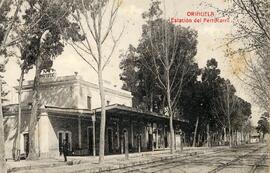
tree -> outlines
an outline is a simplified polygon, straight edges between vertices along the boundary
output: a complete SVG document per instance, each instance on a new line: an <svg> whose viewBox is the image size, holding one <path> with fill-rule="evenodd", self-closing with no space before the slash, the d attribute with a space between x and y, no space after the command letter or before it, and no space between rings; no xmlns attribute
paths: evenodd
<svg viewBox="0 0 270 173"><path fill-rule="evenodd" d="M120 64L120 68L123 72L120 75L120 79L124 82L123 89L131 92L133 96L132 105L134 107L146 111L156 112L161 113L164 107L164 98L160 88L158 88L156 84L157 82L153 73L149 73L149 69L145 66L144 61L138 52L136 48L130 45L128 51L124 54L119 55L122 59Z"/></svg>
<svg viewBox="0 0 270 173"><path fill-rule="evenodd" d="M153 3L148 12L144 13L143 18L148 19L147 23L143 27L143 33L138 48L139 53L140 53L149 72L153 73L158 82L157 83L158 87L161 89L166 101L166 105L165 109L169 117L171 145L170 143L171 153L174 153L174 145L175 147L173 120L176 116L177 112L177 104L182 90L184 79L189 71L194 59L195 54L196 56L197 36L197 32L188 28L173 25L164 19L160 18L161 13L157 3Z"/></svg>
<svg viewBox="0 0 270 173"><path fill-rule="evenodd" d="M25 74L33 67L33 64L27 64L27 61L19 62L19 60L18 59L18 63L20 67L21 71L21 72L18 82L19 80L18 95L18 109L17 126L17 130L15 138L14 159L14 160L19 161L20 159L20 148L21 134L20 136L21 130L21 106L22 108L21 101L22 101L21 99L23 83Z"/></svg>
<svg viewBox="0 0 270 173"><path fill-rule="evenodd" d="M260 118L260 119L257 124L258 124L256 128L259 133L262 133L263 136L262 137L263 140L265 136L265 134L270 133L270 128L268 120L269 120L269 114L270 113L266 112L262 114Z"/></svg>
<svg viewBox="0 0 270 173"><path fill-rule="evenodd" d="M210 146L211 140L211 132L216 132L221 133L222 128L221 130L220 126L224 126L224 124L223 117L219 117L219 111L212 110L216 107L211 104L216 101L213 99L219 97L219 91L221 83L225 81L224 79L220 77L220 69L218 69L218 62L213 58L209 60L208 60L205 68L202 70L201 83L202 100L201 102L203 110L201 121L204 129L206 129L206 133L207 145Z"/></svg>
<svg viewBox="0 0 270 173"><path fill-rule="evenodd" d="M183 109L180 108L178 103L182 92L182 87L192 78L197 75L196 67L197 67L193 60L196 53L197 37L197 32L188 28L173 25L160 17L164 13L160 8L160 1L152 1L151 5L148 11L143 13L143 18L146 19L146 23L142 28L143 32L139 44L136 48L130 46L127 54L125 54L120 67L123 71L121 78L125 82L124 87L132 92L138 101L138 107L146 105L146 110L161 112L169 116L171 144L170 145L172 154L174 151L174 136L173 119L179 116L179 111Z"/></svg>
<svg viewBox="0 0 270 173"><path fill-rule="evenodd" d="M1 16L0 30L0 52L1 54L6 53L6 48L12 45L13 45L12 42L13 40L8 42L8 39L10 39L10 35L14 25L16 21L22 4L22 0L16 1L17 2L11 1L1 0L0 3ZM15 10L11 16L12 17L8 17L11 10L11 6L12 7L15 6Z"/></svg>
<svg viewBox="0 0 270 173"><path fill-rule="evenodd" d="M232 125L235 130L242 131L242 129L247 121L251 118L251 104L242 99L243 98L237 97L237 104L235 106L235 111L232 115Z"/></svg>
<svg viewBox="0 0 270 173"><path fill-rule="evenodd" d="M103 163L104 159L105 133L106 116L105 107L105 93L103 83L103 72L106 67L110 61L112 56L119 41L123 33L124 28L116 38L113 33L113 29L119 8L122 2L121 0L111 0L113 1L105 0L97 0L87 1L81 0L83 1L75 1L74 10L72 14L73 19L78 25L80 29L82 37L78 35L77 39L72 39L71 42L68 42L80 57L97 73L99 90L100 93L101 109L100 138L99 139L99 163ZM105 52L105 46L108 46ZM110 35L111 39L108 39Z"/></svg>
<svg viewBox="0 0 270 173"><path fill-rule="evenodd" d="M1 59L1 64L0 71L4 73L4 69L6 62L7 64L7 58L6 60L7 52L6 50L7 46L7 41L10 35L11 30L15 21L17 17L17 15L21 5L21 1L17 1L19 2L14 6L16 7L14 13L9 18L9 14L11 10L10 6L14 3L13 1L9 1L1 0L0 3L0 58L4 57L5 58ZM4 82L2 80L2 76L0 76L0 167L1 167L0 171L1 173L5 173L7 172L5 156L5 150L4 131L3 119L2 102L2 96L3 92L2 89L2 85Z"/></svg>
<svg viewBox="0 0 270 173"><path fill-rule="evenodd" d="M201 125L204 120L203 105L203 100L202 85L201 81L198 81L199 76L200 77L202 70L198 68L198 64L194 64L193 66L187 75L189 77L186 77L184 82L183 83L183 87L177 108L177 109L181 110L182 108L183 119L188 120L189 124L188 126L183 129L185 133L186 136L193 136L193 141L188 140L191 138L189 138L185 140L194 146L198 145L198 140L197 140L199 132L202 130Z"/></svg>
<svg viewBox="0 0 270 173"><path fill-rule="evenodd" d="M242 69L237 69L240 63L236 63L235 74L250 87L251 91L254 93L255 99L260 106L265 110L269 112L270 108L269 100L270 100L270 57L269 53L270 43L270 34L269 21L270 13L269 9L270 5L269 1L265 0L261 1L262 0L232 0L230 5L228 9L220 10L221 13L231 18L234 25L235 31L228 35L226 44L228 48L227 51L227 56L232 59L236 58L241 60L238 61L246 66ZM237 54L240 56L233 56Z"/></svg>
<svg viewBox="0 0 270 173"><path fill-rule="evenodd" d="M0 140L0 145L1 143L0 152L0 166L1 170L0 171L1 173L5 173L7 172L5 156L5 150L4 131L3 118L2 103L2 80L1 78L0 80L0 133L1 131ZM2 76L0 77L2 78Z"/></svg>
<svg viewBox="0 0 270 173"><path fill-rule="evenodd" d="M238 99L239 98L234 95L236 91L232 84L231 85L229 80L227 80L222 84L220 92L219 97L217 97L215 103L214 101L213 106L217 109L223 114L220 115L224 115L226 118L226 122L229 132L229 146L232 147L232 117L233 113L235 113L237 109Z"/></svg>
<svg viewBox="0 0 270 173"><path fill-rule="evenodd" d="M52 66L54 58L63 52L64 45L61 41L63 33L68 30L72 26L68 19L69 13L69 9L71 6L71 1L66 1L58 0L53 2L51 1L43 1L27 0L26 2L25 15L22 16L23 22L22 29L17 30L18 35L20 35L23 39L21 40L20 47L22 51L21 58L23 62L22 71L23 73L28 67L35 66L35 74L33 88L33 98L32 105L29 128L29 152L28 159L34 159L38 157L36 140L36 135L37 115L40 104L40 92L39 94L40 76L42 71L50 70Z"/></svg>

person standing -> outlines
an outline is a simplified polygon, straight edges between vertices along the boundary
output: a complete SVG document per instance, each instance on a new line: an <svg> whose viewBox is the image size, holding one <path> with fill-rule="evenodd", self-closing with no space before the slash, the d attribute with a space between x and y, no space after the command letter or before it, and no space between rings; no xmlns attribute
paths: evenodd
<svg viewBox="0 0 270 173"><path fill-rule="evenodd" d="M64 161L67 162L68 146L68 141L66 140L64 140L63 147L63 149Z"/></svg>

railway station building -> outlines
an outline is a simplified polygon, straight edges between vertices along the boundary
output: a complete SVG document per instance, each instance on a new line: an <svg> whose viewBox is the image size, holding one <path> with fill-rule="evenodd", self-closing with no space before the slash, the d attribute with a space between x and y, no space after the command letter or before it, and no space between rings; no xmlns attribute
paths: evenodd
<svg viewBox="0 0 270 173"><path fill-rule="evenodd" d="M66 139L68 142L69 155L98 155L99 151L100 107L99 89L98 85L84 80L81 76L76 73L74 75L58 77L54 73L42 74L40 90L40 107L38 111L38 122L36 128L36 148L41 157L56 157L60 155L60 147ZM125 142L128 142L129 152L135 152L159 150L170 147L169 118L164 115L152 112L145 112L132 107L132 97L131 93L111 85L105 82L106 123L105 136L105 154L119 154L124 152ZM23 84L22 91L22 113L20 135L20 145L21 153L27 154L29 150L29 137L28 130L31 112L33 88L33 81L27 81ZM10 104L3 107L4 117L4 121L6 154L6 158L12 158L12 154L14 150L17 128L18 104ZM175 118L174 122L176 147L180 147L180 127L184 122ZM124 133L127 133L128 138L124 138Z"/></svg>

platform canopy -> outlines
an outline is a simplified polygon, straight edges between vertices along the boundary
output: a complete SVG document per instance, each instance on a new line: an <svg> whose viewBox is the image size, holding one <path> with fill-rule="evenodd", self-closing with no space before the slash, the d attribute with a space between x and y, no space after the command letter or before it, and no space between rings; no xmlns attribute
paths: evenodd
<svg viewBox="0 0 270 173"><path fill-rule="evenodd" d="M142 118L146 120L169 120L169 117L163 114L155 113L157 112L142 111L142 110L123 105L117 104L113 104L111 105L107 105L105 108L107 117L113 116L124 117L138 118L138 119ZM50 115L57 115L74 117L78 117L91 118L94 116L97 118L100 118L101 108L91 109L85 109L71 108L61 107L51 106L45 105L47 106L42 106L39 110L41 114L43 113L47 113ZM11 106L7 106L5 109L5 113L8 114L16 115L17 109L17 105L13 105ZM174 119L175 122L180 122L185 123L189 122L187 120L179 119ZM31 108L29 107L23 107L23 112L26 112L30 113Z"/></svg>

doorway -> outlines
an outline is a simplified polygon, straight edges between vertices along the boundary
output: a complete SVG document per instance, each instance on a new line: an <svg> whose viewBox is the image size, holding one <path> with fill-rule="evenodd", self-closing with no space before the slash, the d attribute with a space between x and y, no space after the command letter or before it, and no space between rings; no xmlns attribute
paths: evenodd
<svg viewBox="0 0 270 173"><path fill-rule="evenodd" d="M169 147L168 146L168 141L166 133L164 137L165 148Z"/></svg>
<svg viewBox="0 0 270 173"><path fill-rule="evenodd" d="M88 150L90 155L93 155L93 128L92 127L88 127L87 129L88 139Z"/></svg>
<svg viewBox="0 0 270 173"><path fill-rule="evenodd" d="M153 141L153 134L148 133L148 148L147 146L148 150L151 150L153 146L152 147L153 143L152 145Z"/></svg>
<svg viewBox="0 0 270 173"><path fill-rule="evenodd" d="M28 157L29 151L29 133L25 133L24 135L23 133L23 141L24 147L24 151L26 155L26 157Z"/></svg>
<svg viewBox="0 0 270 173"><path fill-rule="evenodd" d="M71 152L72 150L72 133L69 131L59 131L58 134L59 150L60 155L62 154L63 150L64 141L67 141L68 151Z"/></svg>
<svg viewBox="0 0 270 173"><path fill-rule="evenodd" d="M110 155L113 151L113 133L112 129L108 129L108 151Z"/></svg>

